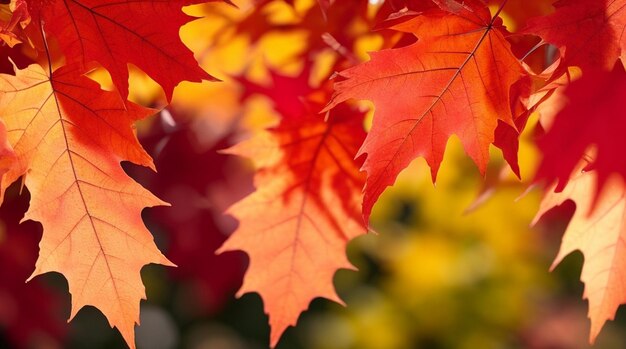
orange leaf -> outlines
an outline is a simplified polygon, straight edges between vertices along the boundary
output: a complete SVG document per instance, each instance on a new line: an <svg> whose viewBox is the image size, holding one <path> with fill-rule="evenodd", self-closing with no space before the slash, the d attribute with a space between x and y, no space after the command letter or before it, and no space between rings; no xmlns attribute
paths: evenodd
<svg viewBox="0 0 626 349"><path fill-rule="evenodd" d="M50 76L37 64L16 72L16 76L0 74L0 112L7 126L8 136L17 156L17 163L2 179L2 191L21 176L25 176L25 183L31 193L30 207L24 218L41 222L45 230L40 245L40 255L31 278L44 273L54 271L61 273L67 278L72 299L71 318L85 305L95 306L105 314L111 326L117 327L129 345L134 348L134 325L139 321L139 302L145 298L145 291L141 281L140 270L145 264L154 263L172 265L158 250L142 221L141 212L145 207L165 204L127 176L120 165L120 161L127 160L141 165L153 167L151 159L139 144L133 132L132 123L155 112L131 103L123 103L115 92L102 91L96 83L66 67L59 69Z"/></svg>
<svg viewBox="0 0 626 349"><path fill-rule="evenodd" d="M626 222L623 218L626 214L626 187L623 180L616 175L604 185L604 190L596 202L594 202L596 189L598 183L596 171L584 172L579 171L570 180L562 192L554 193L555 185L547 193L535 218L535 222L546 212L568 200L575 201L576 210L565 232L560 250L551 268L556 267L565 256L576 250L580 250L585 258L580 279L586 284L583 297L589 300L589 317L591 321L590 342L594 341L606 321L612 320L619 305L626 303L626 289L624 282L626 274Z"/></svg>
<svg viewBox="0 0 626 349"><path fill-rule="evenodd" d="M255 176L256 191L230 208L228 212L239 220L240 226L218 251L243 250L249 255L250 263L243 285L238 294L257 292L262 296L271 324L271 346L274 347L287 327L295 324L300 313L308 308L309 303L316 297L323 297L342 303L334 289L332 281L335 272L341 268L353 268L345 256L347 241L367 231L360 214L361 193L363 176L353 158L365 135L362 124L363 119L350 112L333 112L327 124L318 114L305 117L285 117L277 128L235 146L229 152L254 159L261 167Z"/></svg>
<svg viewBox="0 0 626 349"><path fill-rule="evenodd" d="M410 46L373 53L370 61L341 72L339 76L346 79L335 84L336 93L327 108L331 108L350 98L367 99L374 101L376 110L371 131L358 154L368 154L363 168L368 173L363 210L364 216L368 220L373 205L386 187L393 184L398 174L416 157L423 156L430 166L434 181L449 137L455 134L459 137L466 151L484 175L489 157L489 146L494 140L494 133L499 119L514 127L510 101L510 88L526 74L505 39L507 33L497 16L492 17L487 7L478 0L461 3L451 1L438 2L441 9L428 10L416 17L397 25L395 29L416 34L419 40Z"/></svg>

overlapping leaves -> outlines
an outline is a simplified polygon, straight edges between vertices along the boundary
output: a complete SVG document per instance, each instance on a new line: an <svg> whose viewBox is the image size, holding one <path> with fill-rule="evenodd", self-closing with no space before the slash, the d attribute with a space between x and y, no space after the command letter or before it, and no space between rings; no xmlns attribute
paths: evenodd
<svg viewBox="0 0 626 349"><path fill-rule="evenodd" d="M516 158L518 140L532 111L553 103L556 89L571 65L581 68L583 79L564 91L570 104L558 115L539 144L544 156L538 178L561 183L549 191L540 213L570 198L580 205L566 235L559 259L574 249L582 249L588 258L583 272L592 321L592 339L624 298L616 287L626 266L620 261L623 189L611 176L625 174L623 156L615 149L622 148L624 71L617 62L626 47L624 0L602 1L562 0L555 3L555 13L531 20L522 33L536 36L559 49L559 61L545 58L545 74L535 75L524 61L535 49L519 54L523 46L507 31L499 15L507 11L507 0L490 7L482 0L388 1L373 11L368 1L319 1L292 22L277 24L266 11L272 1L256 1L250 16L236 25L234 32L247 34L255 45L267 31L303 31L305 50L290 58L300 65L301 74L295 78L271 72L270 88L239 79L247 97L253 92L269 98L282 119L276 127L233 148L230 152L254 158L258 166L255 178L256 191L229 209L241 225L221 250L241 249L250 255L250 266L240 293L257 291L263 297L272 328L271 344L275 346L282 332L295 321L313 298L320 296L339 301L331 281L336 269L350 267L344 252L347 241L367 230L368 217L379 196L415 158L424 157L435 180L448 140L456 135L483 175L486 171L491 143L502 149L513 170L519 175ZM42 222L44 230L35 274L57 270L67 277L72 295L72 317L83 305L96 305L132 346L140 299L145 296L138 271L147 263L171 264L158 252L140 217L142 208L163 203L129 178L118 164L124 160L151 167L152 163L135 138L131 124L156 112L128 102L128 64L135 65L162 86L168 102L180 81L214 80L196 62L179 37L179 28L190 20L181 7L210 1L197 0L98 1L94 0L15 0L1 9L0 37L8 46L33 45L35 50L18 59L13 50L2 48L14 61L31 60L36 64L0 77L0 114L7 132L0 126L0 171L3 189L22 176L33 197L27 218ZM345 70L362 56L358 49L363 35L374 30L383 28L380 47L396 47L372 53L370 60ZM332 63L322 68L339 70L333 98L327 85L312 77L320 68L308 62L330 52ZM365 139L362 108L348 99L372 99L376 108L371 130ZM100 66L111 76L115 91L104 91L83 75ZM583 175L576 166L584 157L590 164ZM597 250L610 251L613 258L597 257ZM328 101L326 118L317 114ZM360 154L366 158L360 172Z"/></svg>
<svg viewBox="0 0 626 349"><path fill-rule="evenodd" d="M84 305L93 305L105 314L111 325L118 328L129 346L134 347L134 328L139 319L139 304L145 293L140 275L141 267L150 263L172 265L159 251L142 221L141 212L144 208L165 204L131 179L120 166L120 161L128 161L155 169L151 160L134 135L134 123L157 112L128 102L128 64L135 64L159 83L169 99L175 86L183 80L197 81L213 79L199 67L192 54L180 40L179 29L192 18L182 12L182 6L208 1L106 1L18 0L10 2L8 19L2 18L0 38L13 47L20 44L21 51L8 50L9 60L23 62L21 53L33 48L26 59L35 63L24 69L0 76L0 115L7 130L2 135L2 195L9 185L21 177L31 194L30 208L25 217L42 223L44 230L34 276L51 271L60 272L67 278L72 299L72 318ZM97 83L83 76L99 64L109 72L118 92L102 90Z"/></svg>

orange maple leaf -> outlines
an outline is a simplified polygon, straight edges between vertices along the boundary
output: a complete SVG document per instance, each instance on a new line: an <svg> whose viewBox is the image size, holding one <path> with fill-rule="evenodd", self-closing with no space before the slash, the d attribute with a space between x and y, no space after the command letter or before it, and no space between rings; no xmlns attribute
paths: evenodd
<svg viewBox="0 0 626 349"><path fill-rule="evenodd" d="M508 34L497 14L492 17L487 7L479 0L461 2L452 1L434 1L441 7L425 11L416 17L395 26L394 29L415 34L419 40L410 46L371 53L370 61L339 73L340 77L346 79L335 83L336 92L327 109L351 98L372 100L376 107L372 128L358 154L367 154L363 169L368 173L363 206L364 217L368 219L373 205L386 187L393 184L398 174L416 157L423 156L431 168L434 181L449 137L456 133L466 151L484 175L489 157L489 146L494 140L494 133L499 119L515 128L511 107L510 88L526 74L520 63L513 54L505 37Z"/></svg>
<svg viewBox="0 0 626 349"><path fill-rule="evenodd" d="M604 188L597 200L595 195L598 180L596 171L582 172L578 171L569 181L562 192L555 193L556 184L548 191L542 202L533 224L537 222L546 212L568 200L572 200L576 205L576 210L568 226L563 238L560 250L552 266L553 270L565 256L576 250L580 250L585 258L580 280L585 283L584 297L590 302L588 315L591 320L590 340L592 344L607 320L613 320L618 306L626 302L626 248L626 222L623 218L626 214L626 187L622 178L614 175L604 184Z"/></svg>
<svg viewBox="0 0 626 349"><path fill-rule="evenodd" d="M334 289L332 280L335 273L340 268L353 269L345 254L346 244L353 238L366 232L360 209L364 177L353 158L365 135L362 124L363 119L349 113L333 112L328 122L316 114L305 117L285 117L277 128L259 135L230 149L230 153L245 156L255 160L260 168L255 176L256 191L230 208L228 212L239 220L239 227L218 251L243 250L249 255L250 263L243 285L237 295L256 291L262 296L271 327L271 347L275 346L286 328L295 324L300 313L307 309L310 302L318 296L342 303Z"/></svg>
<svg viewBox="0 0 626 349"><path fill-rule="evenodd" d="M7 126L8 138L17 156L16 163L1 181L2 192L22 175L31 194L30 207L24 218L41 222L44 229L35 270L29 280L40 274L53 271L61 273L67 278L72 299L71 319L85 305L95 306L105 314L111 326L117 327L130 347L134 349L134 326L139 320L139 304L145 293L139 270L148 263L172 265L159 251L142 221L141 211L146 207L165 204L127 176L119 164L124 160L145 166L153 167L151 159L137 141L132 126L134 121L152 115L155 111L127 102L122 102L116 93L101 90L96 83L66 67L49 74L37 65L32 65L23 70L16 70L16 76L0 74L0 114Z"/></svg>

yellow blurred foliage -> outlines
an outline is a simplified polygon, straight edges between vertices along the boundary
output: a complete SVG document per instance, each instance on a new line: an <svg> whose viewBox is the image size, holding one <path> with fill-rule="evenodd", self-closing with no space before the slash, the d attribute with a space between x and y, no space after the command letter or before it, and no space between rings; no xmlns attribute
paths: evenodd
<svg viewBox="0 0 626 349"><path fill-rule="evenodd" d="M372 291L370 286L362 286L363 280L337 281L341 288L351 288L344 297L349 306L338 313L334 321L351 334L346 341L318 343L313 348L336 349L419 348L496 348L511 347L511 335L528 325L539 305L540 294L549 294L552 286L547 271L548 261L541 256L542 240L528 227L540 200L538 192L531 192L517 201L526 188L523 184L502 187L489 199L472 212L464 213L478 194L483 179L464 153L458 140L454 137L449 146L435 186L431 183L430 170L423 160L417 160L399 176L396 184L385 192L374 210L371 223L380 234L366 236L354 242L358 262L363 260L360 254L372 257L382 270L377 291ZM532 163L537 155L528 142L523 142L521 163ZM326 328L320 319L312 319L311 330L317 332ZM503 161L497 151L493 151L495 166L501 166Z"/></svg>

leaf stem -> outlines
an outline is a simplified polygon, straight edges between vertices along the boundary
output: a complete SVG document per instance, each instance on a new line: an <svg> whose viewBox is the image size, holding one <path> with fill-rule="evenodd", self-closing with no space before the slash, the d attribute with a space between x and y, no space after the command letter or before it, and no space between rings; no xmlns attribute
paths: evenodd
<svg viewBox="0 0 626 349"><path fill-rule="evenodd" d="M541 41L531 48L520 60L520 61L524 61L525 59L539 48L544 45L549 44L543 40L541 40Z"/></svg>
<svg viewBox="0 0 626 349"><path fill-rule="evenodd" d="M48 44L43 24L43 22L40 17L39 19L39 23L42 39L44 46L48 64L49 77L51 80L52 76L52 61Z"/></svg>
<svg viewBox="0 0 626 349"><path fill-rule="evenodd" d="M502 11L506 5L508 1L509 0L503 0L498 9L492 18L492 24L499 15Z"/></svg>

